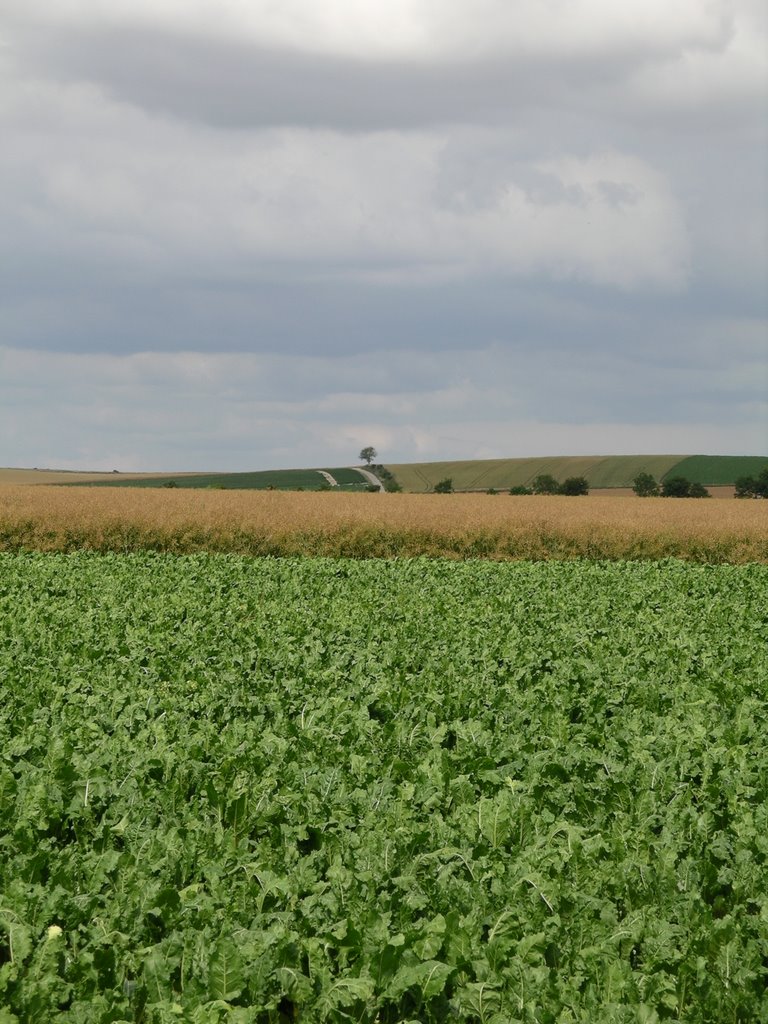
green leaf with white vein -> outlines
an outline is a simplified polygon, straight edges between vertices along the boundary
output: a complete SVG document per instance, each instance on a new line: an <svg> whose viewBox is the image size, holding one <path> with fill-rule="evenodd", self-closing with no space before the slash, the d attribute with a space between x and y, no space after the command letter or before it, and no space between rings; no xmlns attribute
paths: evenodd
<svg viewBox="0 0 768 1024"><path fill-rule="evenodd" d="M385 993L386 997L392 999L397 999L407 991L414 988L418 989L423 1000L429 1000L442 992L454 969L448 965L438 961L431 960L417 965L403 966L397 973Z"/></svg>
<svg viewBox="0 0 768 1024"><path fill-rule="evenodd" d="M231 938L223 936L215 944L209 963L208 986L211 997L229 1002L237 998L241 993L245 983L242 960L237 947Z"/></svg>

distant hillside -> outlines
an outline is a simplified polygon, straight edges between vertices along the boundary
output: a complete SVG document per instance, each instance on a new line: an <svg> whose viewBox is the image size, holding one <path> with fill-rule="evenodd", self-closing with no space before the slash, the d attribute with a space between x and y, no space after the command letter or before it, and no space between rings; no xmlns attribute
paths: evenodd
<svg viewBox="0 0 768 1024"><path fill-rule="evenodd" d="M549 474L561 481L569 477L584 476L592 489L629 488L639 472L648 472L660 481L667 477L679 475L708 486L732 486L739 476L757 476L768 463L768 456L648 455L626 456L575 456L389 464L385 466L405 492L429 492L440 480L451 477L455 491L508 490L511 486L528 485L540 474ZM148 474L108 472L88 473L50 470L0 469L0 483L64 484L97 487L152 487L303 490L323 490L329 487L328 474L335 482L334 491L366 491L369 483L356 468L343 467L329 469L307 468L235 473L182 473Z"/></svg>
<svg viewBox="0 0 768 1024"><path fill-rule="evenodd" d="M357 470L346 467L325 469L291 469L236 473L167 474L138 478L120 474L100 478L96 480L72 481L79 486L102 487L106 486L141 488L173 487L181 489L200 489L205 488L251 490L273 489L280 490L323 490L332 485L329 477L335 482L332 489L348 491L366 491L369 484Z"/></svg>
<svg viewBox="0 0 768 1024"><path fill-rule="evenodd" d="M673 467L674 471L667 475L683 476L692 481L697 481L709 486L726 485L733 485L740 476L757 476L764 468L768 467L768 457L752 456L719 456L697 455L687 457Z"/></svg>
<svg viewBox="0 0 768 1024"><path fill-rule="evenodd" d="M565 456L533 458L453 461L422 463L390 464L386 466L404 490L410 492L430 491L442 479L451 477L455 490L508 490L511 486L528 485L539 474L550 474L560 481L573 476L585 476L591 488L628 488L640 472L648 472L660 481L666 477L681 475L692 481L711 486L732 485L739 476L755 475L768 465L768 457L748 456L633 455L629 456Z"/></svg>

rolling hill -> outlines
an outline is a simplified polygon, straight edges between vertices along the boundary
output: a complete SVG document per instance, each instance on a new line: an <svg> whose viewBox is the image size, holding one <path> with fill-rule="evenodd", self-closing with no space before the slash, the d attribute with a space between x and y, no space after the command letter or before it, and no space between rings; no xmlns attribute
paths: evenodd
<svg viewBox="0 0 768 1024"><path fill-rule="evenodd" d="M561 481L568 477L584 476L593 490L631 488L633 479L641 472L648 472L658 480L678 475L707 486L732 486L739 476L758 475L768 464L768 456L676 455L571 456L428 462L384 465L405 492L429 493L440 480L450 477L456 491L508 490L512 486L529 484L538 474L549 474ZM106 472L92 473L48 470L0 469L0 483L64 484L103 487L154 487L299 490L325 490L328 486L327 473L337 482L337 491L365 491L369 484L355 468L343 467L326 469L308 468L235 473L182 473L150 474Z"/></svg>
<svg viewBox="0 0 768 1024"><path fill-rule="evenodd" d="M406 492L425 492L431 490L441 479L452 478L454 490L465 491L494 489L507 490L512 486L529 484L538 474L549 474L560 480L574 476L585 476L592 489L631 487L633 479L641 472L648 472L658 480L679 475L706 485L732 485L739 476L756 474L768 464L768 457L750 456L633 455L629 456L572 456L395 464L386 466Z"/></svg>
<svg viewBox="0 0 768 1024"><path fill-rule="evenodd" d="M357 470L347 467L324 469L291 469L236 473L183 473L145 474L108 472L96 473L83 473L48 470L0 470L0 483L62 484L71 486L148 488L171 487L182 489L200 489L204 488L250 490L323 490L329 487L328 473L338 486L333 489L348 491L365 491L370 485Z"/></svg>

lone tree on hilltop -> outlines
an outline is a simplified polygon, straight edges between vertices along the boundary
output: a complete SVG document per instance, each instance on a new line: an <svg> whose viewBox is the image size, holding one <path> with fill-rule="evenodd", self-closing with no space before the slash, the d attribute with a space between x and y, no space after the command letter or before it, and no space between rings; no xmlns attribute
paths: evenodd
<svg viewBox="0 0 768 1024"><path fill-rule="evenodd" d="M633 479L633 490L636 495L641 497L659 496L659 486L655 478L650 474L646 472L641 472Z"/></svg>
<svg viewBox="0 0 768 1024"><path fill-rule="evenodd" d="M359 458L364 461L367 465L371 465L371 464L378 454L376 449L372 446L367 446L362 448L359 454Z"/></svg>
<svg viewBox="0 0 768 1024"><path fill-rule="evenodd" d="M560 486L557 480L549 474L541 474L536 476L532 483L532 489L534 494L555 494L559 493Z"/></svg>

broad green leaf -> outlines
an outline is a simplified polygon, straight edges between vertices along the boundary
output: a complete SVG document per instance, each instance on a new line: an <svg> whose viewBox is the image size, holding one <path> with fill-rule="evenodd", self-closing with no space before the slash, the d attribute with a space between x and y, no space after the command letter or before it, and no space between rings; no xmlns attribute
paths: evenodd
<svg viewBox="0 0 768 1024"><path fill-rule="evenodd" d="M231 938L222 935L215 944L211 954L208 973L208 987L212 998L230 1002L238 997L241 993L245 984L242 961L237 947Z"/></svg>
<svg viewBox="0 0 768 1024"><path fill-rule="evenodd" d="M447 980L453 972L453 968L446 964L431 960L419 964L404 966L400 968L386 990L385 995L391 999L396 999L411 988L417 988L424 1001L432 998L442 992Z"/></svg>

